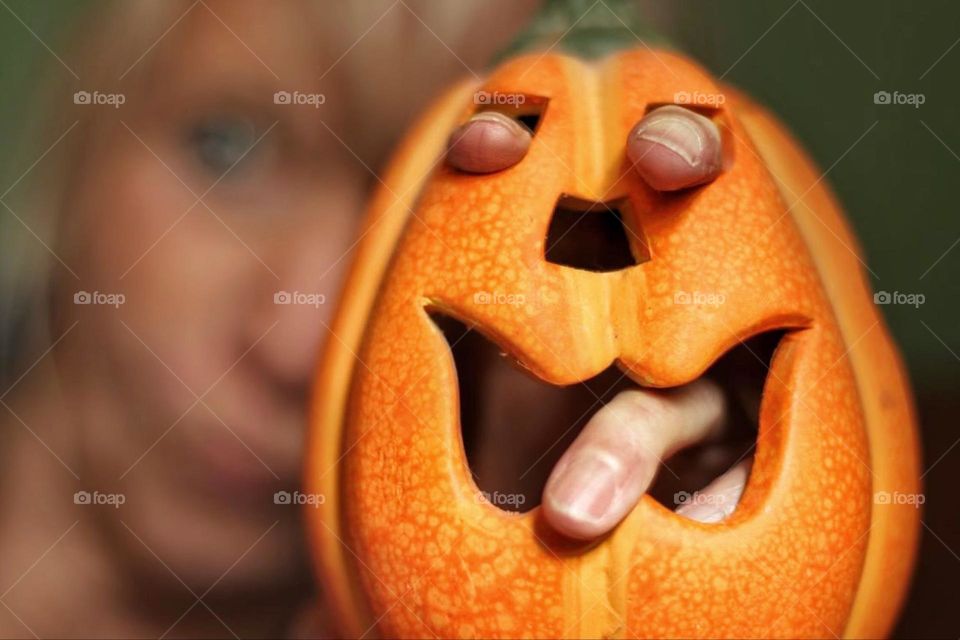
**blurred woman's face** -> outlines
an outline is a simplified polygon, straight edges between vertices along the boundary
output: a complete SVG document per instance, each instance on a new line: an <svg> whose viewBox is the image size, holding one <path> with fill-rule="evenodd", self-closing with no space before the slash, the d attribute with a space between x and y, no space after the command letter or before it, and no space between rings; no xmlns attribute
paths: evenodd
<svg viewBox="0 0 960 640"><path fill-rule="evenodd" d="M333 64L339 52L324 51L310 13L258 2L213 2L217 16L198 5L134 67L120 85L127 102L120 108L89 106L98 110L68 192L61 248L79 277L58 282L55 305L58 324L64 327L81 320L61 362L65 391L81 427L78 444L86 490L124 492L127 501L108 522L113 527L127 526L144 544L127 535L116 537L134 560L150 571L163 571L146 546L186 582L208 585L229 570L222 583L240 587L303 570L296 505L276 504L274 493L298 488L306 386L333 306L370 175L348 148L350 106L338 90L344 72ZM124 295L121 306L72 304L76 290ZM279 91L324 97L297 105L274 99Z"/></svg>

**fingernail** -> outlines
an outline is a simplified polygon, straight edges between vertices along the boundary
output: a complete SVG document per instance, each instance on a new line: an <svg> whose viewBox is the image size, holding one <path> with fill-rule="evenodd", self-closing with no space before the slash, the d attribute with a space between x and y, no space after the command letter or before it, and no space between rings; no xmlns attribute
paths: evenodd
<svg viewBox="0 0 960 640"><path fill-rule="evenodd" d="M495 123L503 126L515 133L520 135L529 134L529 131L515 119L501 113L493 111L483 111L475 114L467 121L471 123L480 122L486 122Z"/></svg>
<svg viewBox="0 0 960 640"><path fill-rule="evenodd" d="M715 178L722 169L722 140L716 125L708 118L682 107L666 106L657 109L640 120L628 136L626 148L627 157L646 182L655 189L661 191L672 191L700 184Z"/></svg>
<svg viewBox="0 0 960 640"><path fill-rule="evenodd" d="M726 518L728 514L719 505L713 504L696 504L698 505L680 507L676 511L677 514L689 519L704 523L716 523L720 522Z"/></svg>
<svg viewBox="0 0 960 640"><path fill-rule="evenodd" d="M698 125L689 117L667 115L651 117L641 123L634 133L634 138L645 142L662 146L668 149L684 160L689 166L696 166L705 146L704 134ZM638 157L635 162L643 159Z"/></svg>
<svg viewBox="0 0 960 640"><path fill-rule="evenodd" d="M448 141L447 162L456 169L472 173L489 173L506 169L516 164L526 155L531 143L531 133L516 120L498 112L482 112L476 114L452 133Z"/></svg>
<svg viewBox="0 0 960 640"><path fill-rule="evenodd" d="M567 464L553 484L550 491L554 510L561 512L571 520L589 525L598 524L610 511L616 497L621 491L627 476L627 469L621 461L605 451L594 449L588 449L581 452Z"/></svg>
<svg viewBox="0 0 960 640"><path fill-rule="evenodd" d="M718 480L712 491L708 488L704 493L694 494L694 502L682 505L676 509L676 513L689 519L705 523L717 523L726 519L734 513L744 490L744 485L742 481L735 484L731 483L727 476Z"/></svg>

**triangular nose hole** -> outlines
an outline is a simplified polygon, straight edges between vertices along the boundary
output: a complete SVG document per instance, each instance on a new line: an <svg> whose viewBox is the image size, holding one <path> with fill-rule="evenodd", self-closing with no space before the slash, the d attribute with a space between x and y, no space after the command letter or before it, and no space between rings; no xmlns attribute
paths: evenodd
<svg viewBox="0 0 960 640"><path fill-rule="evenodd" d="M620 270L648 261L650 257L646 239L626 199L604 202L588 201L563 195L557 202L549 227L546 242L546 261L553 263L593 272L607 272Z"/></svg>

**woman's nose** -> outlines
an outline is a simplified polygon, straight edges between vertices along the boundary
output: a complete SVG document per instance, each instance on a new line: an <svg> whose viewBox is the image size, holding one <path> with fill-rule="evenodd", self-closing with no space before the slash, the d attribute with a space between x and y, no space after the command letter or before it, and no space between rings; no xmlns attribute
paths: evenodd
<svg viewBox="0 0 960 640"><path fill-rule="evenodd" d="M324 303L314 306L310 303L286 302L301 296L316 295L304 291L278 289L267 303L260 322L254 323L261 331L258 336L255 329L248 333L248 343L252 345L250 356L262 370L265 376L293 394L299 394L305 390L319 354L321 338L325 331L324 326L329 324L329 312Z"/></svg>
<svg viewBox="0 0 960 640"><path fill-rule="evenodd" d="M341 281L348 259L339 255L344 250L338 245L339 252L327 247L318 246L317 236L304 232L312 241L288 242L285 262L290 266L284 271L273 269L277 277L269 276L262 281L259 289L256 312L249 321L246 338L250 354L267 375L279 385L295 393L304 393L316 366L323 340L336 338L328 334L341 285ZM312 251L298 251L297 245L309 244Z"/></svg>

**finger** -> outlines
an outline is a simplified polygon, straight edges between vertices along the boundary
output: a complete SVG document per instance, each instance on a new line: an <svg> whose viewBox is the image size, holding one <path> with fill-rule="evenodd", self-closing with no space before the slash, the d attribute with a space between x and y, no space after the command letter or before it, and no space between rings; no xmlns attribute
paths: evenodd
<svg viewBox="0 0 960 640"><path fill-rule="evenodd" d="M563 455L551 474L544 491L543 510L548 522L563 534L578 539L588 539L607 533L630 511L650 485L662 460L681 448L703 439L720 428L724 411L723 393L715 383L703 378L679 388L668 390L635 389L622 392L593 416L577 439Z"/></svg>
<svg viewBox="0 0 960 640"><path fill-rule="evenodd" d="M677 508L676 513L690 519L706 523L715 523L724 520L733 513L741 497L748 478L751 465L751 461L747 460L739 463L712 482L706 487L691 496L687 502Z"/></svg>
<svg viewBox="0 0 960 640"><path fill-rule="evenodd" d="M502 170L511 167L522 159L528 151L532 137L530 131L516 120L498 112L484 111L476 114L452 133L449 139L446 158L449 165L457 169L472 173L488 173Z"/></svg>
<svg viewBox="0 0 960 640"><path fill-rule="evenodd" d="M636 124L628 136L626 151L628 158L646 182L655 189L661 191L672 191L711 181L720 173L722 166L722 144L719 129L710 119L691 110L673 104L654 109Z"/></svg>

